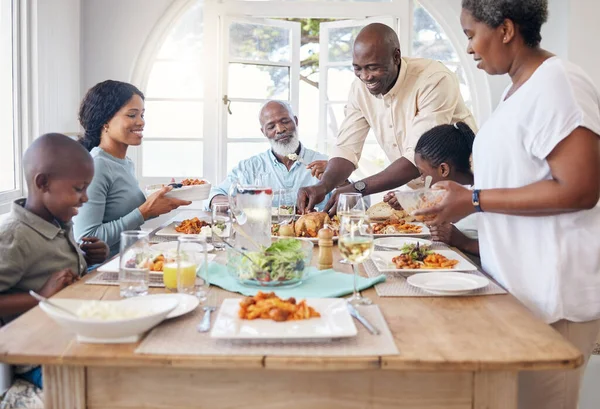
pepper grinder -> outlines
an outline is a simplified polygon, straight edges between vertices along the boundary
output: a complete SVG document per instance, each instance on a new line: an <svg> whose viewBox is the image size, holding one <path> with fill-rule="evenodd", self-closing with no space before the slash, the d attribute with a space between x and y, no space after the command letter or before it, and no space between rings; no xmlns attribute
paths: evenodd
<svg viewBox="0 0 600 409"><path fill-rule="evenodd" d="M319 230L318 235L319 254L318 265L319 270L329 269L333 267L333 256L332 252L333 242L333 231L329 227L325 226Z"/></svg>

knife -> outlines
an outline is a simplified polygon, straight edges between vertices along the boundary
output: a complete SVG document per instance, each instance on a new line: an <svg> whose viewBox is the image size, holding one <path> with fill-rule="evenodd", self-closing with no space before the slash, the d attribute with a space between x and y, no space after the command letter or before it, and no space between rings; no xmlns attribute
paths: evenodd
<svg viewBox="0 0 600 409"><path fill-rule="evenodd" d="M353 305L349 303L347 303L347 307L350 314L362 324L371 334L375 335L379 335L380 331L371 324L367 319L363 317Z"/></svg>

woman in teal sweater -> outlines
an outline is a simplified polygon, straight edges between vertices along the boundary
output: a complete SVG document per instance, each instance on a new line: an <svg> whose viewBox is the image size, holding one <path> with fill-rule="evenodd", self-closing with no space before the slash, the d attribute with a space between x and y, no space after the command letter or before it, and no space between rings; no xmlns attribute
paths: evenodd
<svg viewBox="0 0 600 409"><path fill-rule="evenodd" d="M191 202L164 196L172 187L166 187L147 198L141 190L136 179L133 162L126 155L128 147L140 145L143 137L144 119L144 94L133 85L119 81L107 80L96 85L89 90L82 101L79 113L79 120L86 133L80 141L90 152L94 161L95 175L87 190L89 200L80 210L74 221L74 234L77 239L87 236L94 236L106 242L110 247L111 256L119 252L120 235L122 231L139 229L145 220L166 213L183 205L189 205Z"/></svg>

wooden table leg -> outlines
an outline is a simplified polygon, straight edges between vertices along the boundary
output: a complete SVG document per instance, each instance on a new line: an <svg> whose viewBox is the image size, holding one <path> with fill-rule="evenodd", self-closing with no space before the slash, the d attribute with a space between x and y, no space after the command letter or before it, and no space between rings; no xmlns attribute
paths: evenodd
<svg viewBox="0 0 600 409"><path fill-rule="evenodd" d="M84 367L72 366L45 365L42 367L43 373L43 383L44 403L45 409L86 409L86 375Z"/></svg>
<svg viewBox="0 0 600 409"><path fill-rule="evenodd" d="M517 408L517 372L480 372L474 374L473 401L473 409L513 409Z"/></svg>

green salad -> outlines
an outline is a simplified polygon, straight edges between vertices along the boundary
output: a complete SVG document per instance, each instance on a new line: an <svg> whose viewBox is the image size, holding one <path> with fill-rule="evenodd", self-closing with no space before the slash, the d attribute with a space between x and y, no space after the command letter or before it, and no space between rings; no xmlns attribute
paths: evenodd
<svg viewBox="0 0 600 409"><path fill-rule="evenodd" d="M270 246L262 251L246 253L252 262L244 258L242 261L242 271L239 272L239 278L248 280L253 279L264 282L279 281L287 281L301 279L303 276L305 265L304 259L306 254L303 250L301 241L293 238L278 240Z"/></svg>
<svg viewBox="0 0 600 409"><path fill-rule="evenodd" d="M428 245L421 244L417 242L418 243L407 243L401 248L401 252L403 255L407 255L416 261L423 261L426 256L433 253Z"/></svg>

